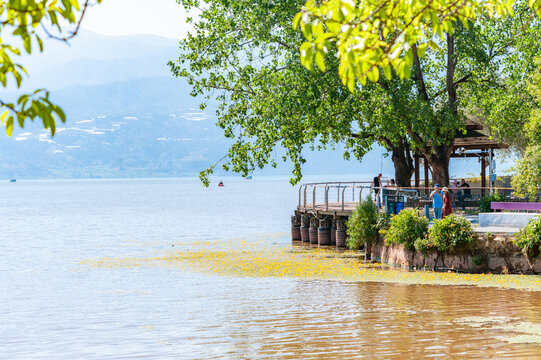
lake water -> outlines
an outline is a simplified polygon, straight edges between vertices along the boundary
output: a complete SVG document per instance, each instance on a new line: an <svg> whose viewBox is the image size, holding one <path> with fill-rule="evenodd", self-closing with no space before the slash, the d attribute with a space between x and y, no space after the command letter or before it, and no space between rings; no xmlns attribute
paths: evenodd
<svg viewBox="0 0 541 360"><path fill-rule="evenodd" d="M290 215L298 200L297 190L283 178L229 179L224 188L212 186L206 190L194 179L62 181L24 181L0 184L0 358L13 359L93 359L176 358L197 359L220 358L390 358L394 359L443 358L529 359L541 358L541 293L490 288L343 282L282 277L228 276L167 266L100 268L86 268L80 264L89 259L150 257L203 243L244 241L289 247Z"/></svg>

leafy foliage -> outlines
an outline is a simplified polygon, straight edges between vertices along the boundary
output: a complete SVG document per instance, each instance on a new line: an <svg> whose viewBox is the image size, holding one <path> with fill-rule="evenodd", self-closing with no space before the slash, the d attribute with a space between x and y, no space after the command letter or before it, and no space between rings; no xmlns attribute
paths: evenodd
<svg viewBox="0 0 541 360"><path fill-rule="evenodd" d="M482 197L480 203L479 208L479 212L484 212L484 213L492 211L491 206L492 201L497 202L502 202L506 201L505 197L499 193L495 193L493 194Z"/></svg>
<svg viewBox="0 0 541 360"><path fill-rule="evenodd" d="M477 237L473 230L470 222L465 218L459 215L451 214L443 219L435 222L434 226L430 229L428 238L430 246L442 252L448 252L455 253L464 249L473 244Z"/></svg>
<svg viewBox="0 0 541 360"><path fill-rule="evenodd" d="M376 137L377 131L363 121L364 108L369 107L375 111L380 104L379 99L364 101L363 94L352 94L343 87L335 71L324 73L313 73L302 66L298 54L298 48L302 42L302 34L290 27L293 18L303 4L303 0L258 0L254 1L244 0L226 1L222 0L198 1L177 1L189 10L196 7L202 10L197 20L190 19L195 31L180 43L181 52L179 60L170 64L174 75L186 79L193 87L192 95L205 99L216 98L220 103L217 125L223 129L225 136L234 140L223 163L222 168L246 175L267 165L276 166L278 161L289 159L293 165L293 183L298 182L302 176L301 168L305 161L302 150L307 147L319 150L333 148L339 143L344 144L344 158L349 159L351 155L360 158L369 150ZM208 176L215 170L212 166L200 174L204 183L208 183ZM336 69L338 62L330 57L327 61L329 68ZM277 156L276 147L281 147L285 150Z"/></svg>
<svg viewBox="0 0 541 360"><path fill-rule="evenodd" d="M514 1L491 0L463 1L453 2L444 0L430 1L422 1L340 0L315 1L309 0L295 18L293 26L299 26L307 40L300 46L303 65L310 69L316 64L322 72L326 69L324 59L331 50L332 45L336 44L340 61L339 75L352 92L357 78L364 86L367 80L377 82L380 77L380 69L386 79L390 80L394 70L402 80L411 77L411 68L414 63L414 55L422 56L427 48L436 48L440 46L433 40L438 37L444 42L445 34L453 34L460 23L467 29L477 19L498 18L514 14ZM531 0L528 4L539 13L541 4L540 0Z"/></svg>
<svg viewBox="0 0 541 360"><path fill-rule="evenodd" d="M454 136L464 130L465 118L485 118L501 99L506 99L505 106L489 118L496 124L502 113L510 114L524 108L521 83L533 69L533 52L541 35L539 22L524 0L513 3L501 3L492 9L474 2L447 3L442 1L420 2L394 2L333 0L304 4L304 0L212 0L204 2L196 0L176 0L189 10L197 7L201 12L197 20L189 19L196 30L181 42L180 60L169 63L175 75L186 79L193 87L192 95L220 99L217 123L234 142L223 160L223 168L246 175L257 169L289 159L293 164L293 184L302 178L303 151L306 147L322 150L344 144L344 158L361 158L376 141L393 151L394 164L411 159L411 151L427 158L436 182L449 183L448 167ZM202 181L207 184L216 164L201 173ZM373 79L361 87L354 79ZM425 8L430 12L417 14L415 9ZM298 24L302 31L292 29L291 22ZM275 150L280 147L285 150L279 156ZM489 16L494 11L501 16ZM513 11L515 16L503 16ZM395 153L403 155L395 160Z"/></svg>
<svg viewBox="0 0 541 360"><path fill-rule="evenodd" d="M540 253L541 239L541 217L536 218L531 220L526 227L521 230L513 240L514 244L522 250L530 259L534 259L538 257Z"/></svg>
<svg viewBox="0 0 541 360"><path fill-rule="evenodd" d="M0 0L0 14L2 18L0 25L0 57L2 61L0 67L0 82L4 88L8 88L9 80L14 80L18 89L28 71L13 59L24 53L31 54L37 47L39 52L43 51L43 41L36 29L40 26L49 37L64 41L72 37L76 34L86 9L89 4L89 0L85 1L82 10L78 0ZM49 92L43 89L39 89L30 94L23 94L14 102L0 100L0 107L3 111L0 117L1 123L5 126L7 134L11 135L15 120L22 129L26 120L41 119L44 127L54 135L56 120L65 121L65 115L61 108L49 100ZM52 27L61 32L64 23L77 24L76 29L68 37L58 37L50 34L47 28ZM8 35L17 40L8 42ZM15 45L19 39L23 47ZM81 10L81 16L78 20L76 15ZM95 0L99 3L103 0Z"/></svg>
<svg viewBox="0 0 541 360"><path fill-rule="evenodd" d="M385 238L387 245L394 244L402 244L407 250L413 250L416 240L419 239L426 238L428 231L428 219L422 215L420 213L417 209L412 209L410 210L403 210L397 215L392 217L392 220L389 229L385 234Z"/></svg>
<svg viewBox="0 0 541 360"><path fill-rule="evenodd" d="M515 195L522 197L528 197L532 200L536 199L540 196L541 182L541 144L541 106L541 58L537 58L536 61L537 68L530 76L527 86L527 90L534 100L536 106L530 109L528 120L521 129L526 139L527 148L524 151L523 156L516 164L515 168L516 174L512 179L512 185L515 190Z"/></svg>
<svg viewBox="0 0 541 360"><path fill-rule="evenodd" d="M437 247L430 241L428 237L425 237L421 238L417 238L414 243L415 250L425 255L429 253L437 250Z"/></svg>
<svg viewBox="0 0 541 360"><path fill-rule="evenodd" d="M454 137L461 132L466 118L489 126L492 136L517 143L522 140L521 129L533 105L531 96L525 90L525 79L533 70L534 58L537 54L540 34L539 19L534 15L540 11L540 1L443 1L399 1L393 2L365 0L352 1L328 0L324 1L308 1L296 17L294 25L300 28L306 40L300 47L302 63L309 69L317 67L321 70L330 71L323 62L330 54L336 54L339 60L338 75L350 91L359 91L358 80L363 88L372 83L385 84L399 78L402 85L410 82L413 86L409 93L415 95L405 108L411 113L406 117L396 116L414 149L425 157L432 168L435 181L447 184L449 180L448 167Z"/></svg>
<svg viewBox="0 0 541 360"><path fill-rule="evenodd" d="M526 149L523 158L517 161L515 166L515 170L517 173L512 179L512 186L516 195L520 197L529 197L532 201L539 197L539 193L541 186L541 145L532 145Z"/></svg>
<svg viewBox="0 0 541 360"><path fill-rule="evenodd" d="M354 212L349 218L347 222L347 246L351 249L359 249L364 244L370 244L378 240L379 232L378 224L380 215L377 207L371 199L366 199L365 201L361 201Z"/></svg>
<svg viewBox="0 0 541 360"><path fill-rule="evenodd" d="M385 212L380 212L379 215L377 225L380 234L384 234L389 228L391 224L391 216Z"/></svg>

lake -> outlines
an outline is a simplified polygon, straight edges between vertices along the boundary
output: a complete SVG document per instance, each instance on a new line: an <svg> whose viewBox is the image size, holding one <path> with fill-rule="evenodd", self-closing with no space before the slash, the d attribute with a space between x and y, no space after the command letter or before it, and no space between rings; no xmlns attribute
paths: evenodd
<svg viewBox="0 0 541 360"><path fill-rule="evenodd" d="M251 180L224 178L225 187L212 186L206 189L195 179L89 180L24 181L0 183L0 219L2 225L0 247L0 358L13 359L87 359L180 358L185 359L232 358L355 358L416 359L421 358L492 359L496 358L527 359L541 357L541 292L467 286L410 285L379 282L355 282L282 276L251 276L208 271L203 268L155 264L149 266L137 259L156 258L201 247L216 247L241 244L290 250L290 216L298 200L297 188L291 186L286 178L261 177ZM84 265L102 259L116 259L114 267ZM139 266L121 266L130 261L138 262Z"/></svg>

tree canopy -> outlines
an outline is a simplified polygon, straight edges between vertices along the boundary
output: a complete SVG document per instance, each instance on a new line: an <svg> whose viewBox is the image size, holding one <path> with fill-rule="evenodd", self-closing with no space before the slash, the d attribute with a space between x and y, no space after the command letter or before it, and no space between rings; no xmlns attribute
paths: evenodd
<svg viewBox="0 0 541 360"><path fill-rule="evenodd" d="M219 98L218 124L234 141L224 167L246 175L256 168L276 164L274 149L282 146L294 165L293 184L301 178L302 148L328 148L342 142L346 144L345 157L352 153L360 159L376 140L392 152L395 165L404 165L403 177L408 184L413 171L412 152L422 155L431 167L434 179L442 183L448 183L448 168L454 137L464 129L465 118L474 117L483 122L497 122L501 114L520 111L525 95L511 97L507 89L514 89L515 95L520 93L524 79L533 69L533 59L539 49L540 25L532 10L524 2L516 3L511 10L515 16L485 16L452 23L452 29L447 26L440 36L433 36L424 44L412 43L410 49L396 55L407 69L405 74L393 66L377 68L379 76L364 84L343 80L343 58L313 53L312 64L306 43L317 44L316 30L304 30L302 35L290 27L295 15L302 26L305 14L299 17L300 1L237 1L215 0L200 4L196 1L178 1L189 7L201 5L201 17L194 24L196 31L181 43L182 52L179 61L171 64L174 74L188 79L194 88L193 94ZM340 44L328 37L326 44L328 53L341 54ZM389 32L386 37L379 35L384 40L397 35ZM212 167L202 174L204 179L212 171ZM319 70L312 69L313 62L319 66ZM503 104L497 108L493 104Z"/></svg>
<svg viewBox="0 0 541 360"><path fill-rule="evenodd" d="M196 1L178 1L189 9L194 6L200 6L201 12L197 21L192 21L195 31L181 42L181 53L179 61L170 63L174 75L186 78L193 87L193 95L219 99L220 104L218 114L218 125L224 129L225 136L234 140L223 166L228 169L247 175L255 169L268 165L275 166L280 159L274 151L277 147L285 148L285 155L282 160L290 159L293 164L293 184L300 179L304 147L320 149L332 147L339 143L345 144L345 156L349 157L351 153L360 158L370 147L374 141L375 130L362 121L363 108L371 104L361 101L361 95L349 92L341 83L336 71L338 63L328 58L329 71L317 73L308 70L300 63L298 48L302 42L302 35L291 27L293 18L302 5L302 1L294 0L271 1L267 0L247 1L212 0L204 3ZM207 176L213 171L211 167L202 173L203 181L208 181Z"/></svg>
<svg viewBox="0 0 541 360"><path fill-rule="evenodd" d="M529 119L519 128L525 141L520 140L521 144L525 143L524 156L517 163L515 167L516 174L513 178L512 184L517 196L528 197L533 201L539 198L541 186L541 94L541 59L537 59L536 63L538 67L531 75L528 82L525 85L526 91L531 95L534 105L526 108L529 113Z"/></svg>
<svg viewBox="0 0 541 360"><path fill-rule="evenodd" d="M0 0L0 57L2 61L0 68L0 82L5 89L13 80L18 89L28 71L16 60L24 53L30 54L34 51L43 51L43 36L61 41L67 41L76 35L87 8L90 4L90 0L86 0L81 6L77 0ZM0 99L0 121L5 126L7 134L11 135L15 122L22 128L26 120L41 119L44 127L54 135L57 120L65 121L65 115L61 108L52 102L48 91L44 89L37 89L31 93L19 95L16 101L12 102ZM62 27L66 24L75 24L75 29L65 36L62 32ZM98 4L103 0L95 0Z"/></svg>
<svg viewBox="0 0 541 360"><path fill-rule="evenodd" d="M444 42L447 34L452 34L459 23L467 29L472 22L484 19L498 19L515 13L517 3L522 1L508 0L461 0L457 1L439 0L400 0L396 1L374 0L331 0L317 1L311 0L306 2L301 11L295 17L293 26L300 26L306 40L300 47L303 65L311 69L315 64L323 71L325 67L323 59L331 52L331 45L335 44L338 50L336 53L340 63L339 73L342 80L352 92L358 79L363 85L368 80L377 82L380 77L380 70L387 79L391 78L393 69L401 79L409 78L415 55L422 57L426 49L439 46L433 42L437 38ZM527 5L541 15L541 0L529 0Z"/></svg>

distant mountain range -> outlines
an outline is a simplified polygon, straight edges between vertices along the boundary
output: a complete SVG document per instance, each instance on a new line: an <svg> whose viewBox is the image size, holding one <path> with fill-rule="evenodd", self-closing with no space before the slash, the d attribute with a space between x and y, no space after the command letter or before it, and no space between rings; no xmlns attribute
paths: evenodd
<svg viewBox="0 0 541 360"><path fill-rule="evenodd" d="M31 76L25 83L25 90L44 87L52 90L52 98L63 107L68 116L67 124L58 124L57 134L53 138L37 124L30 123L24 130L16 129L12 138L0 134L0 178L76 178L194 176L227 153L229 142L215 125L215 104L211 104L204 112L199 109L200 100L189 96L191 89L183 80L174 78L170 75L167 62L178 57L177 41L153 36L133 36L111 37L84 31L68 45L48 40L45 53L24 59ZM366 179L381 171L390 178L393 174L392 163L381 148L375 147L362 162L343 160L341 151L307 152L308 161L304 169L304 174L347 174ZM256 174L290 174L291 164L282 164L276 169L271 168L256 172ZM459 176L479 166L464 161L451 171ZM0 96L13 97L13 93L4 93ZM282 154L278 150L275 158L280 159Z"/></svg>

